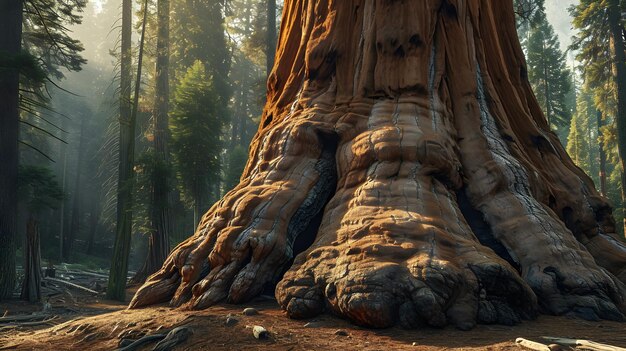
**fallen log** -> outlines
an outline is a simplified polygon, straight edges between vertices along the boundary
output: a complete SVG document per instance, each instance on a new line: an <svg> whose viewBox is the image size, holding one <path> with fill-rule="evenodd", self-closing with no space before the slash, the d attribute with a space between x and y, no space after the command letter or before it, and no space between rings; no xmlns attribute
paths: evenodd
<svg viewBox="0 0 626 351"><path fill-rule="evenodd" d="M81 290L94 294L98 295L100 293L98 292L83 286L59 279L55 278L47 277L43 279L49 281L50 281L62 284Z"/></svg>
<svg viewBox="0 0 626 351"><path fill-rule="evenodd" d="M595 342L589 340L579 339L564 338L554 337L545 337L545 336L541 338L560 345L572 347L579 347L595 351L626 351L626 348L619 347Z"/></svg>

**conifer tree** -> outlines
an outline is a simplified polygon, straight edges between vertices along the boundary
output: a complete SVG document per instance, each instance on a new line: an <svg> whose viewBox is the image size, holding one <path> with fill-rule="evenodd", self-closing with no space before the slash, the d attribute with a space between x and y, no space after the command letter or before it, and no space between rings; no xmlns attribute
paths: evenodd
<svg viewBox="0 0 626 351"><path fill-rule="evenodd" d="M596 168L597 161L595 158L598 153L597 149L598 145L596 134L595 117L596 112L591 93L584 89L578 96L577 100L576 111L572 116L569 133L567 139L567 145L566 149L572 160L590 176L598 184Z"/></svg>
<svg viewBox="0 0 626 351"><path fill-rule="evenodd" d="M626 64L626 58L624 38L624 27L621 15L625 9L625 5L618 0L604 0L600 1L588 0L580 0L579 4L573 7L570 11L573 18L574 28L578 30L578 35L571 47L578 50L577 59L582 62L584 82L594 90L596 103L601 111L608 116L610 112L605 108L612 105L611 99L615 108L615 138L617 149L617 163L621 172L621 200L619 206L623 209L626 203ZM626 229L626 220L623 225ZM608 154L611 150L606 150Z"/></svg>
<svg viewBox="0 0 626 351"><path fill-rule="evenodd" d="M206 210L207 202L212 185L219 181L220 165L220 137L225 121L218 113L219 109L220 98L213 84L213 78L208 74L204 64L200 61L196 61L189 69L178 85L174 94L170 125L171 131L171 146L174 164L183 195L193 207L194 213L194 223L198 223L200 215Z"/></svg>
<svg viewBox="0 0 626 351"><path fill-rule="evenodd" d="M552 26L544 15L538 20L538 24L530 29L527 47L527 59L528 77L540 105L548 121L549 125L558 132L563 131L569 124L573 106L568 106L567 98L572 88L570 71L567 67L564 53L560 50L559 41ZM564 140L564 133L559 133Z"/></svg>

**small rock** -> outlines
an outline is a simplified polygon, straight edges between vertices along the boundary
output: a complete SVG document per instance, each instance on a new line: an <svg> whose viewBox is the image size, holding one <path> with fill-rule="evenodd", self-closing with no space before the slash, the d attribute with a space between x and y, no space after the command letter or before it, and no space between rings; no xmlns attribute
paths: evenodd
<svg viewBox="0 0 626 351"><path fill-rule="evenodd" d="M239 322L238 319L237 319L233 317L229 316L226 318L225 325L228 326L232 326L238 323Z"/></svg>
<svg viewBox="0 0 626 351"><path fill-rule="evenodd" d="M249 316L258 315L258 310L257 310L254 308L245 308L242 313L243 313L243 315Z"/></svg>
<svg viewBox="0 0 626 351"><path fill-rule="evenodd" d="M304 325L304 328L317 328L321 326L321 323L314 321L313 322L309 322Z"/></svg>
<svg viewBox="0 0 626 351"><path fill-rule="evenodd" d="M547 347L552 351L560 351L564 350L562 346L558 344L551 344Z"/></svg>
<svg viewBox="0 0 626 351"><path fill-rule="evenodd" d="M419 344L417 342L413 342L412 345L413 346L418 346Z"/></svg>
<svg viewBox="0 0 626 351"><path fill-rule="evenodd" d="M256 326L253 326L253 334L256 339L264 339L268 338L269 334L269 332L263 327L258 325L254 325Z"/></svg>
<svg viewBox="0 0 626 351"><path fill-rule="evenodd" d="M334 334L338 336L348 336L348 332L347 331L342 329L339 329L334 332Z"/></svg>

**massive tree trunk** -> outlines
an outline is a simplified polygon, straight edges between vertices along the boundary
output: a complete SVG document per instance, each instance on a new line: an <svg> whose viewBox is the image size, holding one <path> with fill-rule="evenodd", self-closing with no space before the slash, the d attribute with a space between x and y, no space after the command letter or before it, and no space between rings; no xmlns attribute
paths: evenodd
<svg viewBox="0 0 626 351"><path fill-rule="evenodd" d="M195 234L176 248L160 270L134 295L131 308L166 301L191 308L204 308L223 300L236 303L246 301L278 281L275 297L291 318L307 318L328 310L365 326L384 327L398 322L407 327L454 325L466 330L478 322L511 324L540 312L619 320L625 316L626 247L613 238L615 231L611 208L594 188L590 178L574 165L548 126L529 85L522 51L517 38L511 1L474 1L292 0L285 3L276 63L269 79L267 102L259 129L251 145L250 158L239 184L205 214Z"/></svg>
<svg viewBox="0 0 626 351"><path fill-rule="evenodd" d="M5 61L5 67L0 67L0 95L2 99L0 106L0 300L11 297L14 291L16 275L15 266L17 202L18 166L19 87L19 67L6 67L7 63L14 62L21 49L22 17L22 0L8 0L0 2L0 56L0 60Z"/></svg>

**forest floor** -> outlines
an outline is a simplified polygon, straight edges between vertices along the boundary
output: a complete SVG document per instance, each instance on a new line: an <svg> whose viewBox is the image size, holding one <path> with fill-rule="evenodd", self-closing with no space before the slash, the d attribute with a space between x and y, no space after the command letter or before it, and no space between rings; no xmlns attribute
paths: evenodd
<svg viewBox="0 0 626 351"><path fill-rule="evenodd" d="M406 330L397 327L379 330L356 327L348 322L330 315L323 315L311 320L289 320L272 298L261 298L244 305L220 305L201 311L186 311L160 306L137 310L126 310L125 305L102 299L102 295L95 295L82 291L72 292L72 299L65 295L50 299L46 314L50 318L34 325L0 324L0 350L113 350L117 348L121 339L135 339L145 335L166 332L178 326L186 326L193 332L187 340L174 349L181 350L430 350L519 350L514 341L518 337L540 341L543 335L588 339L617 346L626 347L626 323L606 322L591 322L562 317L542 316L534 321L527 321L513 327L481 325L470 331L459 331L453 328L437 329ZM0 303L0 311L6 311L4 318L32 313L36 316L42 313L41 304L30 304L23 302ZM251 328L256 324L268 329L269 337L263 340L255 339ZM258 311L257 315L246 316L241 313L244 307L252 307ZM239 321L229 326L224 323L229 316ZM144 346L141 350L152 350L155 342Z"/></svg>

